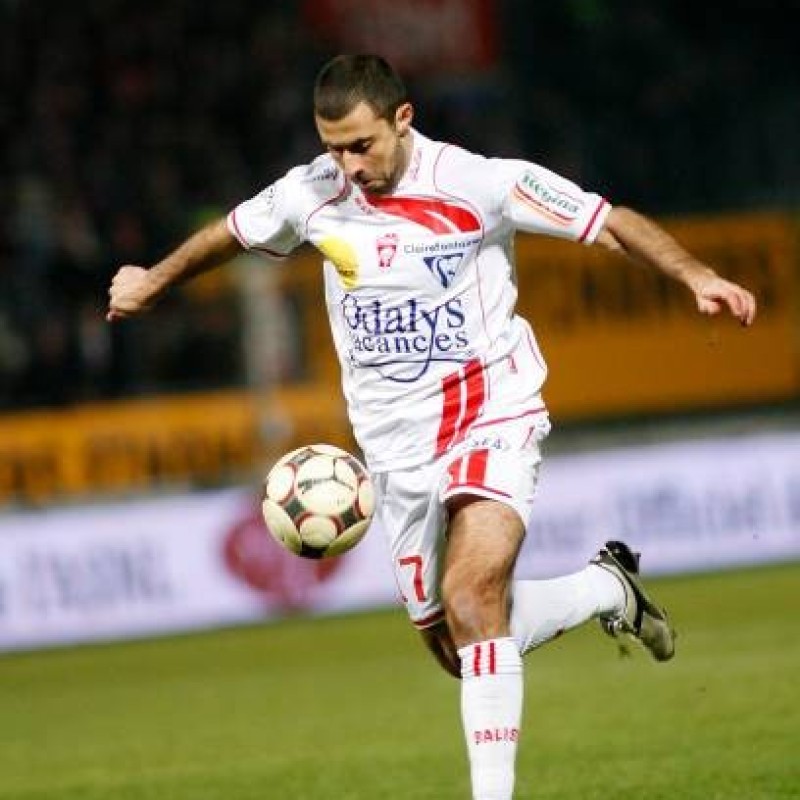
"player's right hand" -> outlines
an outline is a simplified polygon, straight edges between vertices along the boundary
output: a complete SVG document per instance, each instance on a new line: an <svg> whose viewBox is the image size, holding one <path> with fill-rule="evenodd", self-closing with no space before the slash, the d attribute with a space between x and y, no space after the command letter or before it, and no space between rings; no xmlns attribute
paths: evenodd
<svg viewBox="0 0 800 800"><path fill-rule="evenodd" d="M693 282L692 288L695 294L698 309L701 313L713 315L717 314L726 307L735 318L744 326L752 325L756 316L756 301L754 296L751 292L736 284L726 280L711 272L710 276L705 274L697 281Z"/></svg>
<svg viewBox="0 0 800 800"><path fill-rule="evenodd" d="M154 304L156 299L152 279L147 269L132 265L125 265L120 268L113 278L109 290L109 304L105 320L109 322L133 316L148 310Z"/></svg>

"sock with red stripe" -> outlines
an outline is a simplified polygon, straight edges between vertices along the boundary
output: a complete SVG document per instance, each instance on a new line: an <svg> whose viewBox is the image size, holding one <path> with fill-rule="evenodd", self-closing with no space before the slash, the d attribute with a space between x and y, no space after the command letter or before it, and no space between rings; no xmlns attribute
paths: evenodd
<svg viewBox="0 0 800 800"><path fill-rule="evenodd" d="M462 718L471 770L473 800L511 800L514 786L516 751L522 712L523 690L522 661L514 638L504 637L471 644L458 650L461 661L461 702Z"/></svg>
<svg viewBox="0 0 800 800"><path fill-rule="evenodd" d="M511 632L522 654L597 616L622 611L625 603L625 592L619 580L608 571L593 564L576 573L547 580L514 580L512 591Z"/></svg>

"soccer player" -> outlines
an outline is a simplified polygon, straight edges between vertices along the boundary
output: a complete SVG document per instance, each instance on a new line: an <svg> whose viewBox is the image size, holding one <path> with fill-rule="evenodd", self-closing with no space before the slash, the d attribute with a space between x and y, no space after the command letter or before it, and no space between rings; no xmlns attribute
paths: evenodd
<svg viewBox="0 0 800 800"><path fill-rule="evenodd" d="M534 502L541 444L550 427L541 394L547 368L529 323L513 313L516 297L513 240L517 230L610 248L669 275L689 288L701 313L729 312L745 326L754 323L755 300L749 291L718 276L648 218L587 191L539 165L520 160L488 158L427 138L413 127L413 108L400 77L380 56L344 54L324 65L314 87L314 119L326 154L296 168L197 233L151 268L123 265L111 281L108 320L127 318L147 310L178 282L229 260L244 249L282 260L303 242L311 242L322 254L326 304L341 369L349 418L376 485L377 517L388 536L395 573L411 619L442 666L462 681L462 716L475 800L511 799L523 696L521 656L560 633L596 617L608 634L633 636L660 662L674 656L673 632L664 611L649 597L638 578L638 559L623 542L608 542L581 572L548 580L513 581L513 570Z"/></svg>

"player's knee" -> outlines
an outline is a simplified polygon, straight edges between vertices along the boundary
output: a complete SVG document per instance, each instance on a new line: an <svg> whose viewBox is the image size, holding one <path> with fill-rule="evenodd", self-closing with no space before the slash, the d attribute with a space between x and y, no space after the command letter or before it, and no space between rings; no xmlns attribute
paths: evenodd
<svg viewBox="0 0 800 800"><path fill-rule="evenodd" d="M459 579L456 575L443 584L443 596L447 622L456 642L460 646L466 643L498 635L507 621L507 609L503 599L505 595L502 586L490 575Z"/></svg>

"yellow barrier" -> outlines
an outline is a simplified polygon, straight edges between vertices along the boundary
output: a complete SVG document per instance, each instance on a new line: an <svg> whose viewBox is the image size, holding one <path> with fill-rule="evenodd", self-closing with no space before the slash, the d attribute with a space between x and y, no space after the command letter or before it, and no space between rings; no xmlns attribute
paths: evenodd
<svg viewBox="0 0 800 800"><path fill-rule="evenodd" d="M691 293L671 280L597 248L583 248L557 241L524 236L518 243L519 311L532 321L551 371L544 394L556 418L582 418L659 411L675 411L767 401L796 395L800 387L795 308L797 293L795 274L798 262L795 228L786 217L759 215L666 223L666 227L695 254L712 265L725 277L743 284L755 292L759 305L758 323L745 331L727 315L711 318L698 314Z"/></svg>
<svg viewBox="0 0 800 800"><path fill-rule="evenodd" d="M193 397L169 398L76 408L72 410L13 414L0 418L0 502L19 500L34 503L50 502L59 498L90 494L112 494L180 484L217 484L252 468L263 456L256 403L242 393L219 393Z"/></svg>
<svg viewBox="0 0 800 800"><path fill-rule="evenodd" d="M687 246L726 276L755 290L761 308L756 326L744 331L729 318L709 319L696 313L690 293L669 280L597 249L535 237L518 238L519 310L532 321L551 369L544 394L555 419L581 419L760 402L800 395L796 308L798 251L795 227L781 216L748 216L669 223L667 227ZM308 442L325 441L354 449L341 395L339 374L324 313L319 257L306 251L282 272L281 287L306 311L301 339L305 343L310 382L280 388L263 398L237 391L82 407L66 411L18 413L0 417L0 505L12 502L45 503L68 497L124 493L178 485L213 485L259 474L275 456Z"/></svg>
<svg viewBox="0 0 800 800"><path fill-rule="evenodd" d="M324 384L280 388L264 399L243 391L208 393L182 397L165 397L103 405L84 406L63 411L18 413L0 417L0 506L11 503L44 504L87 496L118 495L167 488L209 486L256 480L276 457L291 449L313 441L327 442L351 449L355 447L340 396Z"/></svg>
<svg viewBox="0 0 800 800"><path fill-rule="evenodd" d="M573 420L652 412L681 411L768 401L796 396L800 391L800 361L797 343L797 272L799 262L796 227L787 216L754 214L708 219L666 221L663 225L695 254L716 268L725 277L749 287L757 296L760 311L756 325L746 331L725 314L710 319L696 312L692 294L669 278L602 249L540 237L519 235L516 245L519 289L518 311L532 322L550 369L544 395L554 417ZM325 315L308 312L304 330L310 374L330 387L331 394L339 392L339 375ZM296 296L296 304L302 308L323 307L319 255L305 252L282 275L283 290Z"/></svg>

